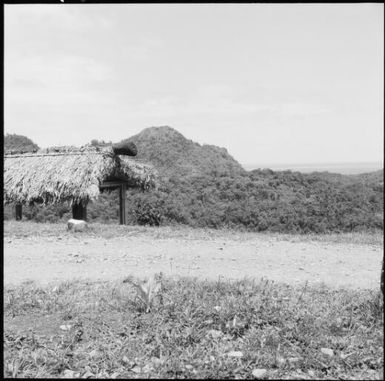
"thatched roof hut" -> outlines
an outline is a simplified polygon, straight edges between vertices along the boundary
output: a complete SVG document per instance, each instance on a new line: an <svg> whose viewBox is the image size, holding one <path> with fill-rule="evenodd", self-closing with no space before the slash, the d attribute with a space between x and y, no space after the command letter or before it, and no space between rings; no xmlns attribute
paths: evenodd
<svg viewBox="0 0 385 381"><path fill-rule="evenodd" d="M126 187L139 187L145 190L156 187L156 172L151 166L141 163L136 159L125 156L120 156L113 151L111 147L103 148L88 146L79 149L66 147L43 150L34 153L14 154L4 154L4 204L14 202L21 204L27 204L35 202L47 204L68 201L72 204L82 204L86 205L89 200L95 200L99 195L102 188L112 186L118 187L121 183Z"/></svg>

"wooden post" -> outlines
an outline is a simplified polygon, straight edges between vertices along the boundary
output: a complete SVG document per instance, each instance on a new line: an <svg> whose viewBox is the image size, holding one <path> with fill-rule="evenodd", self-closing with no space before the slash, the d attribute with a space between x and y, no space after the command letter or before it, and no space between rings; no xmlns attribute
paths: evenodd
<svg viewBox="0 0 385 381"><path fill-rule="evenodd" d="M72 214L74 219L83 220L87 221L87 214L86 205L84 205L80 203L81 204L73 204L72 207Z"/></svg>
<svg viewBox="0 0 385 381"><path fill-rule="evenodd" d="M119 208L120 220L120 224L125 225L126 223L126 184L122 184L120 187L120 203Z"/></svg>
<svg viewBox="0 0 385 381"><path fill-rule="evenodd" d="M22 204L18 203L15 206L15 216L16 220L22 220Z"/></svg>

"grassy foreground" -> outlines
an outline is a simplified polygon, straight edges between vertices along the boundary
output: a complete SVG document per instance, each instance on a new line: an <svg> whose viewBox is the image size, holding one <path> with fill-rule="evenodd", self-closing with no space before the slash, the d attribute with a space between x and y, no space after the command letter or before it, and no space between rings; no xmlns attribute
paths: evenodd
<svg viewBox="0 0 385 381"><path fill-rule="evenodd" d="M161 278L159 291L147 299L131 283L115 282L69 282L43 287L30 283L4 290L4 377L126 378L225 378L306 379L383 379L383 301L379 291L330 290L326 288L296 288L262 279L258 281L247 280L232 282L219 279L215 282L201 281L190 278Z"/></svg>

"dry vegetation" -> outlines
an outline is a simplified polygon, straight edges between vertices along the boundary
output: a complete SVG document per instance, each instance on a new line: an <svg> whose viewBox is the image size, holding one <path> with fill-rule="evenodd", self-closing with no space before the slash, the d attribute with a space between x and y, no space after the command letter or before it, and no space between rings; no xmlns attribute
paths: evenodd
<svg viewBox="0 0 385 381"><path fill-rule="evenodd" d="M378 231L372 232L335 233L329 234L289 234L265 232L245 232L238 229L222 229L194 228L183 225L156 227L104 224L95 222L91 224L86 232L78 234L79 238L93 237L104 238L108 239L118 237L124 237L128 235L144 235L148 238L168 238L201 239L205 237L210 238L220 238L226 235L235 240L239 240L243 241L251 239L255 239L256 235L260 239L275 237L280 240L286 240L294 242L307 241L333 242L336 243L348 243L360 245L366 245L383 246L384 240L383 232ZM30 221L18 221L11 220L3 222L4 236L11 238L36 237L43 237L73 236L73 234L67 231L65 223L38 223Z"/></svg>
<svg viewBox="0 0 385 381"><path fill-rule="evenodd" d="M6 203L19 202L26 204L34 202L51 204L70 201L75 203L96 200L100 194L99 185L109 178L122 178L130 182L131 186L147 189L156 186L156 171L150 166L139 162L131 158L114 156L110 150L99 150L93 147L84 147L80 149L61 148L55 152L48 149L43 152L7 155L4 158L4 199Z"/></svg>

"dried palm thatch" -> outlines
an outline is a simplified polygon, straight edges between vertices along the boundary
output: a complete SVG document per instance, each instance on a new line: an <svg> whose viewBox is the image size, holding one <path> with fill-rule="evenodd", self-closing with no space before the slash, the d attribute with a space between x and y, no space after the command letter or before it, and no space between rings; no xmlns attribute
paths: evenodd
<svg viewBox="0 0 385 381"><path fill-rule="evenodd" d="M150 166L142 163L135 159L115 155L111 148L102 149L87 146L80 149L65 147L56 148L40 151L35 153L4 155L4 203L16 202L26 204L35 202L47 204L67 201L71 203L85 203L98 197L100 193L99 187L103 182L121 180L127 182L128 186L141 188L147 190L156 186L156 171Z"/></svg>

